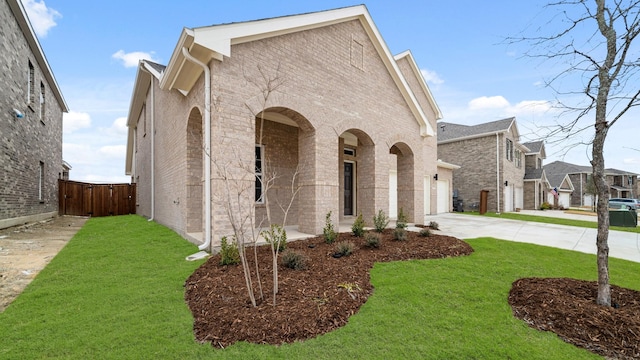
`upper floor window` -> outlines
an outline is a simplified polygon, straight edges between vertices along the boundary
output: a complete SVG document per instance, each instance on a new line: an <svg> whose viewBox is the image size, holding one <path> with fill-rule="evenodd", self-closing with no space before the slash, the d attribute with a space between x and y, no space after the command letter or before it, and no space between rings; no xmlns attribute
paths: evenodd
<svg viewBox="0 0 640 360"><path fill-rule="evenodd" d="M44 164L41 160L39 163L38 188L38 198L40 202L44 201L44 179L45 173Z"/></svg>
<svg viewBox="0 0 640 360"><path fill-rule="evenodd" d="M515 164L517 168L521 168L522 164L522 154L520 150L515 150Z"/></svg>
<svg viewBox="0 0 640 360"><path fill-rule="evenodd" d="M514 151L513 144L512 140L508 139L506 139L506 156L507 160L512 161L513 161Z"/></svg>
<svg viewBox="0 0 640 360"><path fill-rule="evenodd" d="M538 158L537 161L537 169L543 168L542 167L542 159Z"/></svg>
<svg viewBox="0 0 640 360"><path fill-rule="evenodd" d="M35 101L35 70L33 65L31 61L29 59L28 64L29 68L28 69L27 99L27 103L30 105L34 103Z"/></svg>
<svg viewBox="0 0 640 360"><path fill-rule="evenodd" d="M44 83L40 82L40 96L39 100L40 110L40 119L41 121L45 121L45 88Z"/></svg>

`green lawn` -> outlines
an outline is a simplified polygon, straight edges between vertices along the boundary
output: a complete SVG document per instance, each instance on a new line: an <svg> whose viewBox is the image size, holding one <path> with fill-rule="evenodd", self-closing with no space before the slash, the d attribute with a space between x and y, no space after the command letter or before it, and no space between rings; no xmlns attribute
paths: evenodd
<svg viewBox="0 0 640 360"><path fill-rule="evenodd" d="M192 317L183 300L183 282L199 264L183 260L198 249L166 228L137 216L92 218L28 287L23 294L0 315L0 359L31 359L50 358L73 359L273 359L394 359L398 358L445 359L568 359L599 358L590 353L563 342L553 334L537 332L513 317L506 298L512 282L522 276L569 277L591 280L596 279L596 261L593 255L485 238L469 240L476 253L467 257L376 264L371 275L376 292L344 328L301 343L273 346L242 343L220 350L195 342L192 333ZM640 264L610 258L612 284L637 289L640 285Z"/></svg>
<svg viewBox="0 0 640 360"><path fill-rule="evenodd" d="M588 228L597 228L597 224L595 217L593 221L566 219L554 217L547 217L543 216L522 214L515 212L510 212L497 214L488 212L482 215L481 215L477 211L473 212L468 212L458 213L461 214L483 216L516 220L545 223ZM640 226L636 227L630 227L610 226L610 230L629 232L636 233L640 233Z"/></svg>

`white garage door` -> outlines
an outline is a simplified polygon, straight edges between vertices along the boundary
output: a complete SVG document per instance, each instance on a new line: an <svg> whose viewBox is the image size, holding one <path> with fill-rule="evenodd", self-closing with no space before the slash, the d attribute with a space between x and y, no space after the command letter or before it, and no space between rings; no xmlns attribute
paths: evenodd
<svg viewBox="0 0 640 360"><path fill-rule="evenodd" d="M521 209L525 208L524 207L523 204L523 198L524 192L522 187L516 187L515 190L515 207Z"/></svg>
<svg viewBox="0 0 640 360"><path fill-rule="evenodd" d="M504 206L502 210L504 212L510 212L514 211L513 206L513 187L509 185L504 188L503 195L503 201Z"/></svg>
<svg viewBox="0 0 640 360"><path fill-rule="evenodd" d="M393 170L390 170L389 177L389 208L388 217L395 219L397 218L397 171Z"/></svg>
<svg viewBox="0 0 640 360"><path fill-rule="evenodd" d="M450 211L450 199L451 195L449 189L449 180L436 180L437 186L437 213L446 213Z"/></svg>
<svg viewBox="0 0 640 360"><path fill-rule="evenodd" d="M564 193L564 192L559 194L559 200L558 205L563 207L567 210L570 206L570 193Z"/></svg>
<svg viewBox="0 0 640 360"><path fill-rule="evenodd" d="M584 206L594 206L593 195L584 195Z"/></svg>

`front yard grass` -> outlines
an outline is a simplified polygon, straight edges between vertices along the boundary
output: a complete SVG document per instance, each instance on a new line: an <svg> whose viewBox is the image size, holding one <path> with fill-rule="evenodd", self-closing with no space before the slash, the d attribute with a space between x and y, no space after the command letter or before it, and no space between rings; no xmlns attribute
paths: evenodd
<svg viewBox="0 0 640 360"><path fill-rule="evenodd" d="M370 273L375 292L357 314L351 317L348 325L336 331L305 342L276 346L239 343L221 351L195 342L192 332L192 317L184 301L184 281L202 262L186 262L185 257L198 249L167 228L137 216L92 218L24 291L0 316L0 359L49 358L72 359L234 359L238 358L269 359L350 359L354 358L383 359L407 358L440 359L446 358L491 359L525 358L530 359L598 359L595 355L565 343L554 334L535 331L513 317L506 299L511 283L520 277L570 277L594 281L597 277L595 255L485 238L468 240L475 250L473 255L465 257L376 264ZM610 263L612 283L637 290L640 283L640 264L611 258Z"/></svg>
<svg viewBox="0 0 640 360"><path fill-rule="evenodd" d="M476 211L469 212L463 212L458 214L476 215L524 221L545 223L552 224L571 226L587 228L597 228L597 221L576 220L553 217L549 217L536 215L530 215L513 212L502 213L498 214L490 212L481 215ZM629 232L636 233L640 233L640 226L636 227L630 227L610 226L610 230Z"/></svg>

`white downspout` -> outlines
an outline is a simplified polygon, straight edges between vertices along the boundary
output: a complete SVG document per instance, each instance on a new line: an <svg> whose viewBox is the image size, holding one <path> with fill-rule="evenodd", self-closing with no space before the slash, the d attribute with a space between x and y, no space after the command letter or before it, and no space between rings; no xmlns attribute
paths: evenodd
<svg viewBox="0 0 640 360"><path fill-rule="evenodd" d="M499 142L499 133L496 133L496 176L497 204L497 214L500 214L500 192L501 188L500 177L500 168L499 163L500 159Z"/></svg>
<svg viewBox="0 0 640 360"><path fill-rule="evenodd" d="M147 221L153 221L155 216L155 120L154 107L155 99L154 90L153 77L149 70L146 69L144 63L142 63L141 69L149 74L151 79L150 92L150 97L151 103L150 107L151 121L151 213L150 217Z"/></svg>
<svg viewBox="0 0 640 360"><path fill-rule="evenodd" d="M205 131L205 146L204 150L206 160L204 165L205 177L205 232L204 243L199 246L199 250L209 250L211 243L211 151L211 115L210 111L211 99L211 81L210 70L208 66L190 54L186 47L182 47L182 52L186 59L202 67L205 73L204 77L205 85L204 89L205 103L204 123Z"/></svg>

